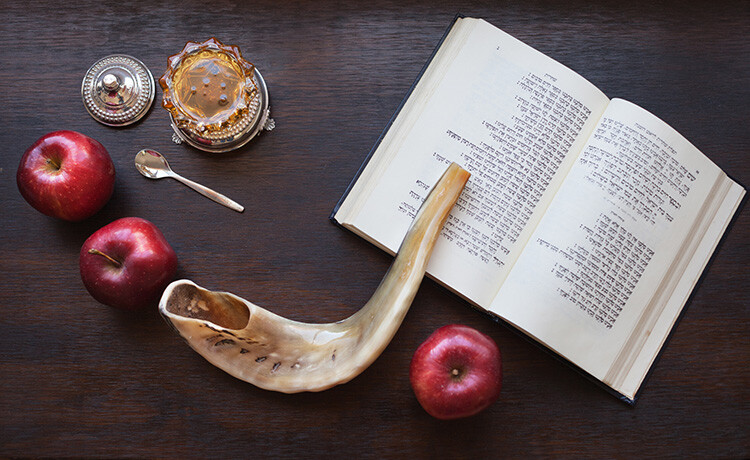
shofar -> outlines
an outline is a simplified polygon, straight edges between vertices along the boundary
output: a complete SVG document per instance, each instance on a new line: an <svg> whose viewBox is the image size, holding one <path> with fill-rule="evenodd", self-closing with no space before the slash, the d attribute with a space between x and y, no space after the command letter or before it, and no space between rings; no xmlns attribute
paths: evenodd
<svg viewBox="0 0 750 460"><path fill-rule="evenodd" d="M214 365L234 376L262 388L287 393L324 390L352 379L373 363L391 341L407 312L423 278L432 249L445 221L469 178L469 173L453 163L433 188L422 205L404 239L394 261L370 300L357 312L348 318L335 323L311 324L285 319L231 293L207 291L188 280L175 281L167 287L159 303L160 313L188 343L192 348Z"/></svg>

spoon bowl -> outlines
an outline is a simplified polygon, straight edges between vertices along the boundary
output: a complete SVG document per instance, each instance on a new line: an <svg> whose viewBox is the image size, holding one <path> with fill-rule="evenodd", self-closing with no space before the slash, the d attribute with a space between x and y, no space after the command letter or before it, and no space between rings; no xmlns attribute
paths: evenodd
<svg viewBox="0 0 750 460"><path fill-rule="evenodd" d="M142 175L148 178L154 179L158 179L170 176L170 173L173 173L165 157L158 152L150 149L143 149L137 153L135 160L135 166Z"/></svg>

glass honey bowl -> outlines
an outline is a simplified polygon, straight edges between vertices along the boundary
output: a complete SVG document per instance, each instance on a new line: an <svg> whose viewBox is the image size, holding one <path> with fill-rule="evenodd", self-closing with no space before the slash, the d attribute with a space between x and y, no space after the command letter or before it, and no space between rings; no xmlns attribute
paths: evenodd
<svg viewBox="0 0 750 460"><path fill-rule="evenodd" d="M238 47L225 45L213 37L201 43L188 42L179 53L169 57L168 68L159 81L163 91L162 105L169 113L174 133L173 140L178 143L185 142L201 150L212 152L225 152L241 147L263 130L272 130L276 123L270 116L268 90L260 73L254 65L243 58Z"/></svg>

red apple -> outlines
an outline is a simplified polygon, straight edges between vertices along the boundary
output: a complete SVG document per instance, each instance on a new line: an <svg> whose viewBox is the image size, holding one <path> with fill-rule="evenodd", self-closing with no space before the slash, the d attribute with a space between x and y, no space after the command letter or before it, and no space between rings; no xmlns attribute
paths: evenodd
<svg viewBox="0 0 750 460"><path fill-rule="evenodd" d="M43 136L27 149L21 159L16 178L20 193L31 206L46 215L69 221L79 221L87 218L99 211L109 200L114 190L115 168L108 152L101 143L81 133L63 130L49 133Z"/></svg>
<svg viewBox="0 0 750 460"><path fill-rule="evenodd" d="M117 220L103 227L90 236L83 244L79 258L80 271L83 283L90 294L98 301L109 306L130 310L136 310L155 303L167 284L173 279L177 265L177 256L160 230L153 223L141 218L129 217Z"/></svg>
<svg viewBox="0 0 750 460"><path fill-rule="evenodd" d="M482 411L498 399L501 390L502 376L501 354L497 345L490 337L468 326L453 324L438 328L415 352L410 365L410 382L417 399L423 408L431 415L437 418L446 420L467 417Z"/></svg>

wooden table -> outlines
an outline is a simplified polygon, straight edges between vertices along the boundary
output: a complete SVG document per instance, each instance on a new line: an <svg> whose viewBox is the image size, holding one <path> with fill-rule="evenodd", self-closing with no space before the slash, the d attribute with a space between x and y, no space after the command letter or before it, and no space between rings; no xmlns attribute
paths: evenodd
<svg viewBox="0 0 750 460"><path fill-rule="evenodd" d="M230 291L290 318L317 322L342 319L355 311L371 296L392 258L328 220L328 216L456 12L482 17L582 74L610 95L629 98L666 120L742 184L750 184L750 12L744 2L676 3L670 6L577 2L407 2L200 2L186 0L175 2L75 2L76 6L49 1L3 2L0 25L0 105L2 109L0 184L0 456L7 457L381 457L625 457L745 457L750 456L748 343L750 215L741 213L718 250L634 408L625 405L506 326L495 324L434 282L425 280L397 336L375 364L352 382L321 393L286 395L256 389L209 365L169 329L153 307L133 315L100 305L84 290L78 271L78 253L84 240L98 228L123 216L141 216L159 225L179 256L178 276L215 289ZM156 103L144 121L119 130L98 124L85 111L80 96L81 79L90 65L107 54L124 53L139 57L158 78L186 41L213 37L238 46L262 72L268 84L276 127L233 154L211 155L172 142L167 113ZM465 323L491 336L503 350L505 379L501 400L476 417L452 422L434 420L417 404L407 380L412 352L434 329L449 323ZM118 169L114 196L100 213L81 223L64 223L37 213L20 196L14 178L22 152L42 134L57 129L76 129L106 145ZM227 194L247 207L242 215L224 208L173 181L148 181L133 168L134 153L146 147L162 151L179 173Z"/></svg>

